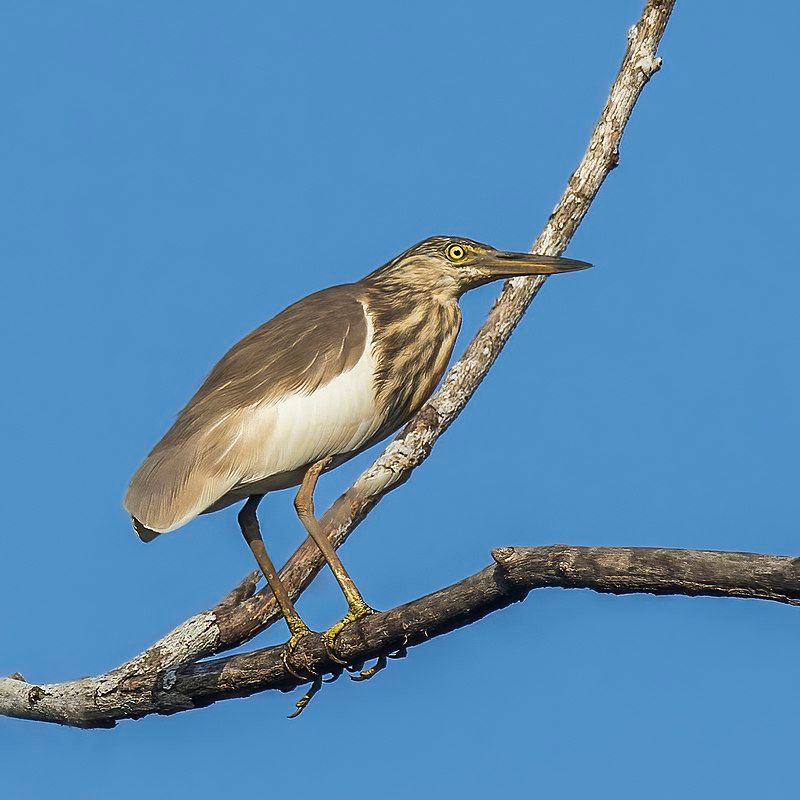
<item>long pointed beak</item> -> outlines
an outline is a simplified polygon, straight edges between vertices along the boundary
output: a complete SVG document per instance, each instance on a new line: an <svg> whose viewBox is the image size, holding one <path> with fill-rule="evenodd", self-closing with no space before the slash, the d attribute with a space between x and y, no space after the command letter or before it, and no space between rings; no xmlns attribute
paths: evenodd
<svg viewBox="0 0 800 800"><path fill-rule="evenodd" d="M479 269L486 274L487 280L493 280L523 276L546 275L582 270L592 267L590 263L573 259L525 253L498 251L488 252L480 261Z"/></svg>

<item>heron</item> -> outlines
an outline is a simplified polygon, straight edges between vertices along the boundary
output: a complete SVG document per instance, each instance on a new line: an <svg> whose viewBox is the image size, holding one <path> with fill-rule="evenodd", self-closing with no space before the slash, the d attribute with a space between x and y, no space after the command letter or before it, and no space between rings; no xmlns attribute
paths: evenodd
<svg viewBox="0 0 800 800"><path fill-rule="evenodd" d="M321 290L298 301L244 337L224 355L132 477L123 502L139 537L145 542L182 527L198 516L244 501L237 518L241 531L279 606L290 632L283 661L293 674L290 658L301 639L312 632L298 613L267 552L259 526L257 507L266 493L299 486L294 503L299 520L324 557L348 602L347 614L322 634L327 650L335 661L335 639L345 626L373 612L347 572L315 514L313 496L320 474L336 467L392 434L411 419L434 392L450 359L461 324L459 298L468 291L497 279L571 272L592 266L584 261L530 253L504 251L464 237L436 236L423 240L358 281Z"/></svg>

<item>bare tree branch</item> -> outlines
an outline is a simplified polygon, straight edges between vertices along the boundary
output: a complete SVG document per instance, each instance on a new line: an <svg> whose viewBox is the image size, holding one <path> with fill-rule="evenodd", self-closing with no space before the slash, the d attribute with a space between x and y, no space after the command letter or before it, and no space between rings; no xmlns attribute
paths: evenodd
<svg viewBox="0 0 800 800"><path fill-rule="evenodd" d="M495 563L456 584L386 612L376 614L347 627L337 641L337 650L351 662L359 663L395 649L417 645L468 624L524 598L530 590L545 587L582 588L613 594L641 593L750 598L800 605L800 559L747 553L641 548L578 547L554 545L530 548L500 548L492 552ZM280 647L269 648L164 670L157 664L140 664L140 671L120 682L114 674L59 684L37 686L15 678L0 679L0 714L79 727L112 727L117 720L153 714L170 714L271 689L289 691L302 683L284 668ZM329 659L319 635L303 638L292 663L316 675L338 668Z"/></svg>
<svg viewBox="0 0 800 800"><path fill-rule="evenodd" d="M450 370L438 392L384 452L333 505L322 519L324 530L337 548L382 497L408 479L412 471L426 459L437 440L456 418L481 383L545 279L517 279L506 284L487 319L462 356ZM268 589L256 593L254 576L249 576L220 605L190 618L142 653L101 678L93 680L94 705L76 701L80 691L69 695L79 721L88 708L105 708L104 697L112 698L126 712L108 716L98 712L91 719L117 719L159 709L141 710L136 687L147 686L154 672L168 674L204 657L236 647L262 631L278 618L277 605ZM640 93L662 62L655 54L674 6L674 0L648 0L639 21L630 29L625 55L585 154L532 250L544 254L557 255L565 249L608 174L618 162L621 136ZM292 597L298 597L324 565L320 553L312 542L306 539L286 564L280 574ZM20 693L26 691L25 684L5 678L0 684L0 713L14 714ZM64 704L48 718L60 721L71 719ZM80 680L67 686L85 686ZM135 699L122 701L128 692Z"/></svg>

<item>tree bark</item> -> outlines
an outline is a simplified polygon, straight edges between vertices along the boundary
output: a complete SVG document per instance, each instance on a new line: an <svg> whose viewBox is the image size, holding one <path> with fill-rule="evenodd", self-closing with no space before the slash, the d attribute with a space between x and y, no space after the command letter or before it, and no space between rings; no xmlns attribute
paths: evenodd
<svg viewBox="0 0 800 800"><path fill-rule="evenodd" d="M751 598L800 605L800 558L745 553L646 548L613 548L556 545L530 548L503 547L492 552L494 563L460 582L386 612L377 613L347 627L337 640L337 654L355 664L400 648L412 647L471 623L524 598L531 590L546 587L583 588L605 593L622 594L636 593ZM286 669L282 657L282 645L164 670L159 662L139 663L139 671L120 680L118 672L61 684L33 685L18 677L0 679L0 714L79 727L113 727L118 720L153 714L171 714L271 689L290 691L303 682ZM292 658L293 669L321 675L339 669L329 657L318 634L304 638Z"/></svg>

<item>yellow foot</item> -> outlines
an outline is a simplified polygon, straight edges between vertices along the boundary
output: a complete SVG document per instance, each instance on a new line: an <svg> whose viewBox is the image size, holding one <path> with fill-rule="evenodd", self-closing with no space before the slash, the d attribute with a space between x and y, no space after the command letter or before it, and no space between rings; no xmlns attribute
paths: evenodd
<svg viewBox="0 0 800 800"><path fill-rule="evenodd" d="M375 677L382 669L386 669L387 663L386 658L404 658L409 654L405 647L401 647L397 652L380 655L377 660L372 666L365 669L363 663L353 668L348 667L348 671L353 672L358 672L358 675L351 675L350 680L359 682L368 680Z"/></svg>
<svg viewBox="0 0 800 800"><path fill-rule="evenodd" d="M335 654L335 641L337 637L346 626L357 620L376 613L376 611L363 602L351 605L346 615L338 622L324 632L322 637L325 648L328 655L334 662L344 666L348 663Z"/></svg>
<svg viewBox="0 0 800 800"><path fill-rule="evenodd" d="M292 714L288 715L288 719L293 719L299 716L309 703L316 693L320 690L323 681L321 675L315 677L310 688L296 703L296 709Z"/></svg>
<svg viewBox="0 0 800 800"><path fill-rule="evenodd" d="M294 627L290 638L284 647L282 654L282 659L284 666L289 673L300 680L304 681L317 678L316 676L307 674L301 674L291 665L290 661L291 657L301 640L306 636L310 635L312 632L308 627L303 624L302 627L298 625Z"/></svg>
<svg viewBox="0 0 800 800"><path fill-rule="evenodd" d="M350 675L351 680L358 682L361 682L369 679L382 670L386 668L387 664L387 655L380 655L373 666L366 669L360 669L359 674L357 675Z"/></svg>
<svg viewBox="0 0 800 800"><path fill-rule="evenodd" d="M312 680L311 688L296 702L296 711L289 715L289 719L297 718L321 687L322 675L302 674L290 662L291 657L301 640L313 632L301 622L292 626L292 633L282 652L282 659L284 666L289 673L299 680L304 681Z"/></svg>
<svg viewBox="0 0 800 800"><path fill-rule="evenodd" d="M368 680L387 667L387 658L394 659L406 658L407 652L406 647L402 647L397 651L379 656L376 662L373 666L366 669L360 669L359 674L350 676L351 680L358 682Z"/></svg>

